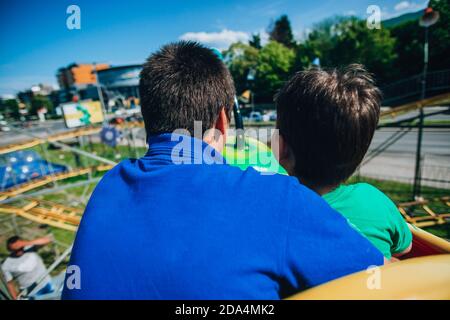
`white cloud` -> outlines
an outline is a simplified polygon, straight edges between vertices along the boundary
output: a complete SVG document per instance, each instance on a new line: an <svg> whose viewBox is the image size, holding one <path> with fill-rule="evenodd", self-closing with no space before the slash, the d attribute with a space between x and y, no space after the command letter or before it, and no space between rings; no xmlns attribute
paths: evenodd
<svg viewBox="0 0 450 320"><path fill-rule="evenodd" d="M416 2L410 1L403 1L399 2L391 9L389 9L385 7L383 7L381 15L383 20L389 19L406 13L413 12L426 8L428 3L428 0L423 0L421 1Z"/></svg>
<svg viewBox="0 0 450 320"><path fill-rule="evenodd" d="M249 33L241 31L234 31L232 30L224 29L219 32L188 32L184 34L179 37L180 40L186 40L197 41L206 44L218 47L220 49L227 48L232 43L240 41L244 42L248 41L250 36Z"/></svg>
<svg viewBox="0 0 450 320"><path fill-rule="evenodd" d="M402 1L398 3L394 6L394 10L397 12L402 12L400 13L417 11L426 7L428 3L428 0L426 0L424 1L413 2L409 1Z"/></svg>
<svg viewBox="0 0 450 320"><path fill-rule="evenodd" d="M265 29L261 29L257 32L260 36L261 40L261 44L262 46L266 45L269 41L270 36Z"/></svg>
<svg viewBox="0 0 450 320"><path fill-rule="evenodd" d="M397 3L394 8L395 11L402 11L407 9L411 7L413 5L408 1L402 1L398 3Z"/></svg>

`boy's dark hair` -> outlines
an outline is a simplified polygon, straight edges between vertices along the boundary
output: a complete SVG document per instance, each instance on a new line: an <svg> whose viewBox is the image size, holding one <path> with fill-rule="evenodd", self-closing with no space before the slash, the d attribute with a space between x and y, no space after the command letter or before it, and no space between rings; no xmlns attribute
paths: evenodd
<svg viewBox="0 0 450 320"><path fill-rule="evenodd" d="M22 239L18 236L13 236L9 238L8 238L6 242L6 246L8 251L11 251L10 247L12 247L10 246L20 240Z"/></svg>
<svg viewBox="0 0 450 320"><path fill-rule="evenodd" d="M208 129L212 128L219 115L221 109L225 108L228 118L232 108L235 91L232 78L226 66L212 50L198 43L189 41L181 41L163 46L160 50L150 56L144 65L140 75L140 83L139 88L142 112L147 135L172 132L177 129L186 129L193 135L194 121L202 121L202 134Z"/></svg>
<svg viewBox="0 0 450 320"><path fill-rule="evenodd" d="M277 112L278 118L277 123L280 133L290 146L295 156L295 174L302 182L311 187L336 186L349 178L360 164L372 140L379 118L381 98L381 92L375 85L372 77L361 65L353 64L341 70L326 71L314 69L297 73L290 79L276 96Z"/></svg>

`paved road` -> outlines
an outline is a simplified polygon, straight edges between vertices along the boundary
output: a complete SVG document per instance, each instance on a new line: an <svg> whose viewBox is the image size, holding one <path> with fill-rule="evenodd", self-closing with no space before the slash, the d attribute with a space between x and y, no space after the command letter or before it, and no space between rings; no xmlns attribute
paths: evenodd
<svg viewBox="0 0 450 320"><path fill-rule="evenodd" d="M417 143L417 129L413 129L407 133L399 140L393 144L382 153L365 164L361 168L361 174L366 176L398 180L412 183L415 170L415 162ZM422 168L423 184L425 185L450 189L450 129L426 129L423 134L422 151L423 166ZM399 129L393 128L382 128L376 132L366 160L370 157L370 152L377 148ZM450 114L446 113L428 117L427 120L450 121ZM410 118L418 114L418 112L412 112L398 117L397 120ZM425 113L430 113L441 110L445 110L447 108L429 108Z"/></svg>
<svg viewBox="0 0 450 320"><path fill-rule="evenodd" d="M417 139L417 130L412 130L382 153L365 164L361 168L361 175L377 178L393 179L406 182L412 182L414 176ZM423 170L423 177L429 180L422 183L425 185L450 189L450 129L429 129L424 131L422 148ZM374 150L383 142L394 133L394 129L386 128L377 131L366 159L370 158L370 152Z"/></svg>
<svg viewBox="0 0 450 320"><path fill-rule="evenodd" d="M12 130L8 132L0 132L0 146L3 145L11 144L26 140L32 139L32 136L44 137L50 133L57 133L62 132L67 130L63 121L61 120L52 120L44 122L33 122L30 128L20 128L19 131L15 130Z"/></svg>

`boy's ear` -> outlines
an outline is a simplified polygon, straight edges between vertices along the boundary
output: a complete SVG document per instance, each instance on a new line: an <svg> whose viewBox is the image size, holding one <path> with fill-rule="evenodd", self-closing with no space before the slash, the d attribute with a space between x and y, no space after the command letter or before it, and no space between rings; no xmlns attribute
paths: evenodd
<svg viewBox="0 0 450 320"><path fill-rule="evenodd" d="M287 171L289 175L294 175L295 159L291 148L283 136L277 131L274 135L272 139L272 149L275 156L278 161L283 168Z"/></svg>

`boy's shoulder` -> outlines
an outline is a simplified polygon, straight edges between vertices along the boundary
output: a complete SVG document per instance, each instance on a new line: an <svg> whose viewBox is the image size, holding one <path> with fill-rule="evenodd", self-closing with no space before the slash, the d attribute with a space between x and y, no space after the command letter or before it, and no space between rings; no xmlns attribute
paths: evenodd
<svg viewBox="0 0 450 320"><path fill-rule="evenodd" d="M349 189L349 197L357 199L357 201L366 203L364 204L375 209L380 213L386 213L388 216L392 211L396 212L397 208L394 202L383 192L376 187L368 183L357 183L345 186Z"/></svg>
<svg viewBox="0 0 450 320"><path fill-rule="evenodd" d="M379 189L371 184L363 182L359 183L356 183L348 186L352 188L352 192L354 192L358 194L367 195L367 196L376 197L377 200L383 201L387 201L390 203L392 202L388 196L383 192Z"/></svg>

